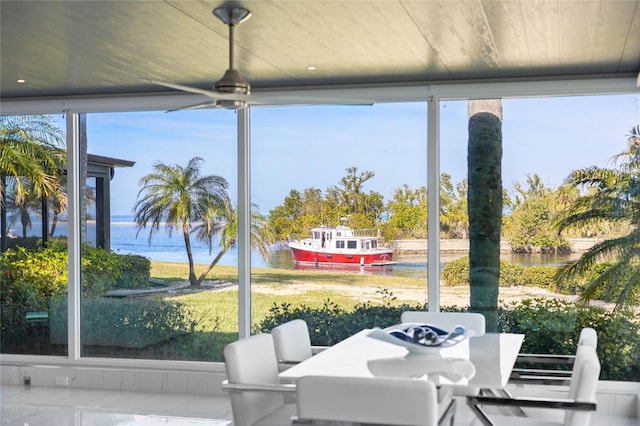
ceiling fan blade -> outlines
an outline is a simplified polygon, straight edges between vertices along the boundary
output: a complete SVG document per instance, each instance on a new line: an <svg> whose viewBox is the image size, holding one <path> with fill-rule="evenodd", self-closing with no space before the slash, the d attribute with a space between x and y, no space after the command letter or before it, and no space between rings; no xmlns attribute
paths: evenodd
<svg viewBox="0 0 640 426"><path fill-rule="evenodd" d="M303 93L292 95L282 95L254 92L248 99L249 106L299 106L322 105L343 105L366 106L370 106L375 103L375 99L356 98L346 97L343 98L329 95L325 96L310 96Z"/></svg>
<svg viewBox="0 0 640 426"><path fill-rule="evenodd" d="M189 92L191 93L200 94L216 99L220 98L219 94L211 90L206 90L188 86L149 79L145 78L140 78L149 83L175 89L177 90Z"/></svg>
<svg viewBox="0 0 640 426"><path fill-rule="evenodd" d="M167 113L179 111L191 110L209 108L219 108L219 107L216 100L211 100L203 102L202 102L195 104L168 110L166 111Z"/></svg>

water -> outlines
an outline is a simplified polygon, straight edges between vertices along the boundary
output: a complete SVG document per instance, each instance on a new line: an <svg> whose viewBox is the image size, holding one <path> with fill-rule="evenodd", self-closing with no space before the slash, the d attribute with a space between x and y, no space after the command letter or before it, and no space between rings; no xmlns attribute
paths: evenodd
<svg viewBox="0 0 640 426"><path fill-rule="evenodd" d="M119 253L142 255L152 260L184 263L188 262L182 234L174 229L172 234L162 227L154 233L150 244L148 240L149 229L143 230L136 236L136 227L131 215L113 215L111 223L111 249ZM329 271L345 273L370 274L403 277L418 277L427 279L427 254L394 255L394 259L397 263L391 266L327 265L301 265L293 262L291 252L286 246L280 244L272 247L270 258L265 260L258 252L251 252L251 266L258 268L268 268ZM561 265L575 259L578 255L503 254L501 259L522 265ZM200 264L209 264L219 252L217 242L214 238L211 254L206 243L198 242L192 238L192 243L194 262ZM232 247L217 264L235 267L238 263L238 247ZM442 254L440 270L449 262L465 255L464 253ZM91 222L87 224L89 239L95 241L95 224ZM67 235L66 223L62 222L57 227L55 235ZM34 222L30 234L37 235L41 224Z"/></svg>

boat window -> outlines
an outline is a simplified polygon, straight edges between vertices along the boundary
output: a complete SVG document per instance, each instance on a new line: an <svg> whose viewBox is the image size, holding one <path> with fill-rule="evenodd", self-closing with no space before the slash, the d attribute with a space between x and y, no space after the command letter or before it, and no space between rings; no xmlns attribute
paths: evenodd
<svg viewBox="0 0 640 426"><path fill-rule="evenodd" d="M347 248L352 249L356 249L357 247L357 241L355 240L348 240L347 243Z"/></svg>
<svg viewBox="0 0 640 426"><path fill-rule="evenodd" d="M368 241L366 243L366 248L368 251L371 247L371 243L372 242Z"/></svg>
<svg viewBox="0 0 640 426"><path fill-rule="evenodd" d="M336 248L345 248L345 242L343 240L340 240L336 241Z"/></svg>
<svg viewBox="0 0 640 426"><path fill-rule="evenodd" d="M375 247L376 249L378 245L377 244L377 240L373 240L372 242L371 240L371 247L375 249Z"/></svg>

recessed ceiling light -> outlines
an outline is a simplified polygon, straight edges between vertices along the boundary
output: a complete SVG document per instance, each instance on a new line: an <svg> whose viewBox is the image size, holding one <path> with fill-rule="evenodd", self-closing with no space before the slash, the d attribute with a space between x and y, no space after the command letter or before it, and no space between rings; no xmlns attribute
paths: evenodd
<svg viewBox="0 0 640 426"><path fill-rule="evenodd" d="M314 66L309 66L308 65L307 70L311 71L315 71L316 69L316 67Z"/></svg>
<svg viewBox="0 0 640 426"><path fill-rule="evenodd" d="M21 78L18 78L16 81L17 83L22 84L26 82L26 80Z"/></svg>

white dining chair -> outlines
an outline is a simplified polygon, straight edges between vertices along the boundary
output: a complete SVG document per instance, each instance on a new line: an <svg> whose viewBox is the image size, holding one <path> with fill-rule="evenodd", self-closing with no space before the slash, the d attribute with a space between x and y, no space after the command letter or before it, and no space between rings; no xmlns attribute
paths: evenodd
<svg viewBox="0 0 640 426"><path fill-rule="evenodd" d="M312 346L307 323L301 319L294 319L273 328L271 332L274 342L276 355L279 365L281 371L291 366L307 359L325 349L327 347L321 346Z"/></svg>
<svg viewBox="0 0 640 426"><path fill-rule="evenodd" d="M329 376L303 376L297 380L297 416L299 422L347 422L361 424L420 426L433 426L447 424L453 425L455 410L455 401L449 393L439 395L433 382L426 380L399 378L384 378Z"/></svg>
<svg viewBox="0 0 640 426"><path fill-rule="evenodd" d="M513 368L509 383L514 384L530 385L534 384L568 386L572 375L572 371L568 369L559 369L560 366L571 366L575 363L576 354L543 354L519 353L516 363L529 363L542 364L550 368ZM596 330L590 327L585 327L580 332L576 350L583 345L589 346L597 349L598 336Z"/></svg>
<svg viewBox="0 0 640 426"><path fill-rule="evenodd" d="M295 394L295 386L279 384L278 367L272 336L268 334L259 334L230 343L223 349L227 379L223 384L223 390L229 392L232 410L234 426L278 426L291 424L296 408L295 404L284 404L284 394Z"/></svg>
<svg viewBox="0 0 640 426"><path fill-rule="evenodd" d="M580 426L589 425L591 415L596 409L596 393L600 370L600 365L595 348L587 345L581 345L577 351L571 381L568 392L564 394L564 398L540 398L477 396L468 396L466 401L482 424L487 426L510 425ZM509 416L489 414L481 407L485 406L520 407L524 411L525 417Z"/></svg>
<svg viewBox="0 0 640 426"><path fill-rule="evenodd" d="M420 323L431 324L447 331L451 330L457 326L463 326L468 331L470 335L481 336L485 334L485 318L481 313L458 312L440 312L418 311L403 311L400 319L402 323Z"/></svg>

